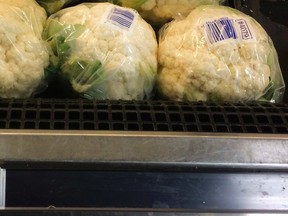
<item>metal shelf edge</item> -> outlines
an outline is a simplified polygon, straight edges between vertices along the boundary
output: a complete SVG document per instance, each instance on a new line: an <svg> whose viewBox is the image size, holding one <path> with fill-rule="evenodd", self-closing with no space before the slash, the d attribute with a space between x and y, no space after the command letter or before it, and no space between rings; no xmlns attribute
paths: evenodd
<svg viewBox="0 0 288 216"><path fill-rule="evenodd" d="M0 163L4 164L8 162L44 162L85 163L128 164L151 164L164 166L175 165L192 167L204 165L216 165L230 167L262 167L266 166L288 168L288 135L237 134L199 133L171 133L149 132L93 131L61 131L41 130L37 131L21 130L0 130Z"/></svg>

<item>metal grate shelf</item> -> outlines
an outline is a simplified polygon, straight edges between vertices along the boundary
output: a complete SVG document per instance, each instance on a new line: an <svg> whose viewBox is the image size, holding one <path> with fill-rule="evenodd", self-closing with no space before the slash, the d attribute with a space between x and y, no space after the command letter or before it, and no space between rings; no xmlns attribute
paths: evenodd
<svg viewBox="0 0 288 216"><path fill-rule="evenodd" d="M191 103L160 101L91 101L82 99L70 100L36 99L30 99L28 100L0 100L0 129L33 129L68 130L98 130L127 131L190 132L209 132L232 133L254 133L277 134L288 134L288 104L279 104L257 103L246 104L242 103L235 104L223 103Z"/></svg>

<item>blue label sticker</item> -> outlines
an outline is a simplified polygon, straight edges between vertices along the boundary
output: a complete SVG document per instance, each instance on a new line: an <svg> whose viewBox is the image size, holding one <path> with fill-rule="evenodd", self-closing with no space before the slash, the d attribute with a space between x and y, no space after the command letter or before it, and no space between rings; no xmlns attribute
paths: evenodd
<svg viewBox="0 0 288 216"><path fill-rule="evenodd" d="M242 41L249 41L254 39L253 34L253 30L248 24L246 20L242 19L237 19L235 20L227 17L223 17L212 21L205 21L203 26L202 26L204 29L207 42L211 45L229 40Z"/></svg>
<svg viewBox="0 0 288 216"><path fill-rule="evenodd" d="M110 11L109 13L106 21L118 27L127 31L129 31L133 23L135 16L135 15L132 11L124 9L117 7L113 7Z"/></svg>

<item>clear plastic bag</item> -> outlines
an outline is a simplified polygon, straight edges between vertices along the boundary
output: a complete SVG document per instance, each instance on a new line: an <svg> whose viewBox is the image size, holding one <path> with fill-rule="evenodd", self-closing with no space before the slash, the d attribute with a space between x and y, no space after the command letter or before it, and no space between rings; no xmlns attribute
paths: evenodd
<svg viewBox="0 0 288 216"><path fill-rule="evenodd" d="M163 24L168 21L172 20L172 18L186 17L193 9L201 5L217 5L224 2L226 0L177 0L173 1L159 0L110 0L110 2L126 7L133 8L137 10L143 18L153 25L159 25Z"/></svg>
<svg viewBox="0 0 288 216"><path fill-rule="evenodd" d="M288 83L288 63L287 59L288 53L288 12L287 14L288 8L288 0L250 0L242 1L234 0L234 4L235 8L251 16L259 22L267 32L272 39L279 56L279 60L282 71L283 77L286 84ZM284 97L284 101L288 103L288 93L286 90Z"/></svg>
<svg viewBox="0 0 288 216"><path fill-rule="evenodd" d="M45 69L49 64L49 54L46 48L46 44L41 38L43 27L47 17L45 11L34 0L28 1L16 1L14 0L6 1L0 0L0 33L1 37L0 50L0 98L26 98L42 91L47 87L44 81Z"/></svg>
<svg viewBox="0 0 288 216"><path fill-rule="evenodd" d="M0 3L3 4L8 5L3 7L6 7L11 12L10 17L17 17L18 21L20 18L24 25L30 26L33 31L37 36L37 37L41 38L42 33L44 24L45 24L47 17L47 16L44 9L37 4L35 0L25 0L21 1L17 0L0 0ZM5 16L9 16L6 13Z"/></svg>
<svg viewBox="0 0 288 216"><path fill-rule="evenodd" d="M226 101L233 102L262 101L277 102L281 101L285 88L285 86L278 60L278 56L272 41L261 25L252 18L234 9L223 6L200 6L191 12L187 18L175 20L162 28L160 32L159 51L158 57L160 68L158 75L157 83L160 94L170 99L179 101L183 100L196 101Z"/></svg>
<svg viewBox="0 0 288 216"><path fill-rule="evenodd" d="M50 45L52 50L51 64L55 71L59 71L60 75L70 82L74 90L84 97L90 99L107 99L140 100L151 97L155 82L157 71L157 49L158 47L155 33L150 25L143 20L137 12L131 9L121 7L108 3L86 3L64 9L49 17L44 33L44 37Z"/></svg>

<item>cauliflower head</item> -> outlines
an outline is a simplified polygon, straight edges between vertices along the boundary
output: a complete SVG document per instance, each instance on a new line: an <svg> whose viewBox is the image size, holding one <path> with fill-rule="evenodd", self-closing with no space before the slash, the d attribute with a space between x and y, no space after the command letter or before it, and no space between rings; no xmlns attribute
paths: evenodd
<svg viewBox="0 0 288 216"><path fill-rule="evenodd" d="M22 10L22 5L24 9L26 5L30 8L36 11L39 6L27 3L31 1L27 1L23 2L18 0L19 6L11 6L17 2L9 0L8 4L0 3L0 80L0 98L26 98L31 96L38 88L43 81L45 67L49 66L49 55L43 40L39 38L40 36L35 33L33 27L33 21L37 21L37 17L33 17L31 13L26 13L26 9ZM42 23L42 17L38 17Z"/></svg>
<svg viewBox="0 0 288 216"><path fill-rule="evenodd" d="M65 78L69 80L74 90L84 97L91 99L108 99L139 100L150 97L154 86L157 72L157 49L158 47L155 33L150 25L145 22L136 11L118 6L108 3L87 3L64 9L51 16L48 20L44 36L50 44L54 53L55 57L52 63L56 68L60 68L61 73Z"/></svg>
<svg viewBox="0 0 288 216"><path fill-rule="evenodd" d="M4 6L1 7L7 7L4 5L8 5L11 12L10 16L17 16L18 19L22 19L22 22L30 26L30 28L34 31L37 36L37 37L41 38L42 30L43 32L43 27L45 24L47 17L45 10L39 5L37 3L35 0L0 0L0 4Z"/></svg>
<svg viewBox="0 0 288 216"><path fill-rule="evenodd" d="M191 12L186 19L177 20L165 26L161 29L159 46L158 59L160 67L157 79L158 88L161 94L173 100L204 101L228 101L233 102L259 100L269 101L273 102L278 100L283 92L284 84L280 68L276 51L270 38L264 30L253 18L231 8L223 6L200 6Z"/></svg>
<svg viewBox="0 0 288 216"><path fill-rule="evenodd" d="M186 17L192 10L201 5L216 5L220 3L224 2L224 0L111 0L115 3L125 7L129 7L138 10L142 17L146 20L150 22L157 23L163 23L173 18L180 17Z"/></svg>

